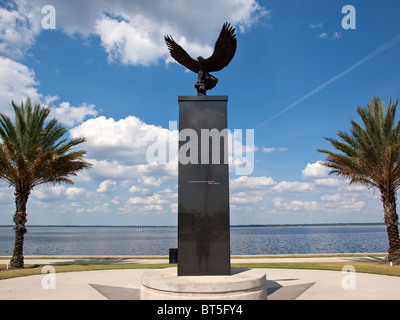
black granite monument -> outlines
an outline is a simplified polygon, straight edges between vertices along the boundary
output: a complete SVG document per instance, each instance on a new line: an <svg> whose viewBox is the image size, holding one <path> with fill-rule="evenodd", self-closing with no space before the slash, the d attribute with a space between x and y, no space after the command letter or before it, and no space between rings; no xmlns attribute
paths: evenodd
<svg viewBox="0 0 400 320"><path fill-rule="evenodd" d="M237 44L235 36L235 30L230 24L225 23L215 44L214 53L207 59L200 57L194 60L170 37L166 35L165 40L172 57L190 70L198 74L198 81L195 86L197 90L197 96L182 96L178 97L179 107L179 136L178 211L178 276L225 275L231 275L230 256L229 190L228 146L227 117L227 96L206 96L206 91L213 89L219 80L208 73L218 71L228 65L235 54Z"/></svg>
<svg viewBox="0 0 400 320"><path fill-rule="evenodd" d="M227 130L227 104L228 96L209 96L205 97L193 96L179 97L179 123L180 139L186 139L179 142L180 152L179 156L178 193L178 275L230 275L230 235L229 212L229 175L227 159ZM195 147L190 149L184 148L185 144L191 143L182 134L186 128L194 131L199 139L195 143ZM219 139L209 138L210 129L219 134ZM204 139L208 139L209 145L208 150L202 150L201 146L204 145ZM198 160L193 163L183 164L187 158ZM212 161L215 156L219 157L219 164ZM213 154L213 149L219 149L219 155ZM219 148L214 147L217 142Z"/></svg>

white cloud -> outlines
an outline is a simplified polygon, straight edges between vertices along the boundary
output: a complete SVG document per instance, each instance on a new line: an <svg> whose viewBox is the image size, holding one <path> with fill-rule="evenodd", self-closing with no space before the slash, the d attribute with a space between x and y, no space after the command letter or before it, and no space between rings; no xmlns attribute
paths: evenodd
<svg viewBox="0 0 400 320"><path fill-rule="evenodd" d="M321 196L321 200L324 201L332 201L336 202L341 200L343 199L342 195L338 193L338 194L329 195L325 195Z"/></svg>
<svg viewBox="0 0 400 320"><path fill-rule="evenodd" d="M332 39L340 39L342 35L342 33L340 32L334 32L334 36L333 34Z"/></svg>
<svg viewBox="0 0 400 320"><path fill-rule="evenodd" d="M91 35L98 35L110 61L117 61L125 64L142 65L146 66L155 63L160 59L168 57L168 51L163 39L163 35L170 34L177 40L181 40L191 54L206 55L211 53L211 49L218 35L222 22L229 21L237 26L239 32L244 32L263 17L269 18L269 12L254 0L205 0L200 2L159 0L155 1L134 1L118 0L110 2L105 0L75 1L54 0L50 2L56 8L57 29L62 31L71 36L80 35L85 38ZM15 0L5 8L0 9L0 52L6 52L11 55L16 52L22 54L34 44L35 38L41 31L41 21L44 16L41 12L42 7L49 2L45 0Z"/></svg>
<svg viewBox="0 0 400 320"><path fill-rule="evenodd" d="M99 184L99 188L96 191L99 193L110 193L116 190L116 182L111 180L112 179L108 179L103 181Z"/></svg>
<svg viewBox="0 0 400 320"><path fill-rule="evenodd" d="M341 208L344 209L348 210L359 211L364 208L365 204L365 202L363 201L354 202L348 201L350 202L344 203L342 204Z"/></svg>
<svg viewBox="0 0 400 320"><path fill-rule="evenodd" d="M39 83L36 79L35 72L31 69L24 65L11 59L0 56L0 112L5 113L10 116L13 114L11 103L12 99L18 105L26 100L27 97L31 98L32 103L40 103L44 106L47 106L60 98L57 96L44 96L38 92L37 87ZM58 107L51 106L51 113L49 118L55 117L62 123L68 126L72 126L82 122L87 116L97 116L98 112L93 104L82 103L79 107L71 106L69 102L61 102Z"/></svg>
<svg viewBox="0 0 400 320"><path fill-rule="evenodd" d="M241 176L241 177L231 180L230 185L231 190L233 191L251 189L261 189L266 188L266 187L275 185L277 183L270 177L259 177Z"/></svg>
<svg viewBox="0 0 400 320"><path fill-rule="evenodd" d="M132 197L125 203L129 205L145 204L152 205L150 204L155 204L159 205L163 204L167 204L169 202L160 194L156 193L149 197Z"/></svg>
<svg viewBox="0 0 400 320"><path fill-rule="evenodd" d="M93 164L92 169L81 174L79 177L81 181L100 180L105 180L109 179L120 180L136 187L129 191L147 193L142 188L153 188L161 185L162 180L169 180L177 177L177 161L172 161L166 164L152 164L147 161L147 148L154 143L149 137L158 137L158 139L167 139L174 137L175 133L161 127L147 124L133 116L129 116L124 119L116 121L114 119L101 116L96 118L90 119L78 126L70 130L71 137L86 137L85 149L88 153L87 157L89 162ZM173 154L172 160L176 159L177 155Z"/></svg>
<svg viewBox="0 0 400 320"><path fill-rule="evenodd" d="M303 178L309 178L313 179L320 178L325 178L329 176L330 169L322 165L322 161L318 161L314 163L308 163L305 168L306 169L302 170L302 174Z"/></svg>
<svg viewBox="0 0 400 320"><path fill-rule="evenodd" d="M92 193L84 188L72 187L67 187L63 185L49 186L51 185L43 185L36 188L32 193L35 198L43 202L48 202L61 201L65 200L79 202L77 201L82 201L86 200L91 197Z"/></svg>
<svg viewBox="0 0 400 320"><path fill-rule="evenodd" d="M97 21L96 30L100 37L102 45L107 53L110 61L122 62L123 64L142 65L147 66L153 63L165 54L165 48L161 45L160 41L153 41L158 37L163 38L157 24L140 15L133 17L131 22L121 21L105 16ZM142 28L146 25L146 29Z"/></svg>
<svg viewBox="0 0 400 320"><path fill-rule="evenodd" d="M328 35L326 32L324 32L320 34L316 37L322 39L326 39Z"/></svg>
<svg viewBox="0 0 400 320"><path fill-rule="evenodd" d="M157 176L161 177L165 180L170 180L176 178L178 173L177 168L177 164L157 165L144 164L132 165L120 163L118 160L112 159L108 159L98 160L90 158L86 160L94 166L92 168L81 173L74 180L82 182L99 181L109 179L120 180L123 185L129 184L136 180L145 176Z"/></svg>
<svg viewBox="0 0 400 320"><path fill-rule="evenodd" d="M355 184L350 184L347 179L347 181L344 181L344 182L341 187L340 190L350 192L367 191L369 190L367 186L359 184L353 183Z"/></svg>
<svg viewBox="0 0 400 320"><path fill-rule="evenodd" d="M154 177L144 177L140 179L138 179L138 181L139 183L144 186L149 187L158 187L162 184L162 180L161 179L157 179Z"/></svg>
<svg viewBox="0 0 400 320"><path fill-rule="evenodd" d="M192 55L196 56L201 55L205 57L212 53L212 48L221 27L221 21L230 21L238 26L238 31L243 32L264 16L268 16L268 12L254 0L224 0L219 1L207 0L197 3L186 1L165 1L158 1L156 5L151 2L134 2L130 5L124 4L123 11L121 4L109 5L109 11L96 20L96 32L100 36L103 46L108 54L111 61L119 61L125 64L144 65L149 65L164 57L171 61L163 39L163 35L170 34ZM214 19L216 15L220 19ZM213 11L213 15L208 14Z"/></svg>
<svg viewBox="0 0 400 320"><path fill-rule="evenodd" d="M113 198L110 202L114 204L114 205L118 205L119 203L119 199L118 201L119 197L120 196L117 196Z"/></svg>
<svg viewBox="0 0 400 320"><path fill-rule="evenodd" d="M172 203L170 206L171 212L176 214L178 211L178 204L176 203Z"/></svg>
<svg viewBox="0 0 400 320"><path fill-rule="evenodd" d="M271 153L276 151L276 148L272 147L266 148L268 147L264 147L263 149L262 147L262 151L265 153Z"/></svg>
<svg viewBox="0 0 400 320"><path fill-rule="evenodd" d="M24 102L28 96L31 97L33 103L42 97L38 92L36 87L38 83L35 79L35 72L22 64L5 57L0 57L0 112L10 115L12 110L11 101L13 99L16 104L20 104L23 100Z"/></svg>
<svg viewBox="0 0 400 320"><path fill-rule="evenodd" d="M110 204L108 203L103 203L105 204L98 205L87 209L83 211L85 212L91 214L108 213L112 212L111 211ZM81 214L82 212L82 211L80 212Z"/></svg>
<svg viewBox="0 0 400 320"><path fill-rule="evenodd" d="M309 183L295 182L297 181L293 182L282 181L272 188L276 191L279 192L303 192L314 191L315 189L314 185Z"/></svg>
<svg viewBox="0 0 400 320"><path fill-rule="evenodd" d="M162 179L160 178L157 179L153 177L144 177L136 179L135 185L131 186L129 190L130 193L143 194L148 194L150 193L155 189L162 185Z"/></svg>
<svg viewBox="0 0 400 320"><path fill-rule="evenodd" d="M128 214L133 213L138 211L145 212L156 212L160 213L165 212L169 212L174 209L177 202L177 193L172 193L170 189L167 189L162 191L154 193L153 195L145 197L132 197L127 200L124 206L118 209L118 214Z"/></svg>
<svg viewBox="0 0 400 320"><path fill-rule="evenodd" d="M168 129L161 128L153 125L149 125L134 116L129 116L124 119L116 121L112 118L108 118L101 116L86 121L78 126L70 130L71 137L86 137L88 141L86 142L85 147L88 152L88 156L100 160L113 158L124 164L135 165L148 163L146 159L146 148L154 142L148 140L148 135L156 137L169 137L170 133Z"/></svg>
<svg viewBox="0 0 400 320"><path fill-rule="evenodd" d="M314 181L315 185L320 186L337 187L341 185L341 181L339 179L335 178L320 178L322 179L317 179Z"/></svg>
<svg viewBox="0 0 400 320"><path fill-rule="evenodd" d="M325 209L331 212L335 212L339 210L342 211L358 211L362 210L365 206L365 201L359 200L351 194L342 193L342 194L325 195L321 197L322 204Z"/></svg>
<svg viewBox="0 0 400 320"><path fill-rule="evenodd" d="M98 112L93 104L89 105L85 103L77 107L71 106L69 102L61 102L58 107L51 107L51 112L50 117L54 117L58 119L62 123L66 125L71 127L77 124L82 122L86 117L91 116L97 116Z"/></svg>
<svg viewBox="0 0 400 320"><path fill-rule="evenodd" d="M12 3L8 3L9 7L0 8L0 53L4 54L9 57L15 57L19 58L33 45L35 38L40 32L41 25L40 8L27 6L25 1L17 1L14 7Z"/></svg>
<svg viewBox="0 0 400 320"><path fill-rule="evenodd" d="M321 20L321 22L314 24L312 23L308 26L312 29L316 29L314 28L321 29L323 28L323 23Z"/></svg>
<svg viewBox="0 0 400 320"><path fill-rule="evenodd" d="M262 147L262 152L267 153L271 153L277 151L288 151L288 148L282 148L268 147L264 147L263 149Z"/></svg>
<svg viewBox="0 0 400 320"><path fill-rule="evenodd" d="M273 199L274 206L280 209L286 210L301 211L316 211L320 210L320 205L315 201L305 201L295 200L287 202L285 202L283 198L277 198Z"/></svg>
<svg viewBox="0 0 400 320"><path fill-rule="evenodd" d="M231 204L242 205L247 204L251 205L261 201L265 199L265 198L260 195L254 194L253 192L249 194L249 192L235 192L237 193L233 193L230 197L230 202Z"/></svg>

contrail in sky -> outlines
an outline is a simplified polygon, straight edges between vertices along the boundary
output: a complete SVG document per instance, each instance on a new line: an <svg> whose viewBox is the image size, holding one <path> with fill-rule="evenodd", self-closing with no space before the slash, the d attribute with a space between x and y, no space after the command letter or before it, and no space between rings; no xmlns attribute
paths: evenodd
<svg viewBox="0 0 400 320"><path fill-rule="evenodd" d="M359 61L341 73L337 75L329 80L325 82L318 87L299 99L278 113L254 127L256 129L282 114L291 109L300 103L309 98L323 89L337 80L341 78L347 74L353 71L360 66L379 55L393 46L400 41L400 34L394 38L383 45Z"/></svg>

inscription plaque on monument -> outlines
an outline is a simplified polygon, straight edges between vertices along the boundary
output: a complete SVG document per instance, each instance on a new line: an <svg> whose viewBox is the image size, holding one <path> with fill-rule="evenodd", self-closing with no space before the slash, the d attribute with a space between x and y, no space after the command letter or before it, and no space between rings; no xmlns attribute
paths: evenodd
<svg viewBox="0 0 400 320"><path fill-rule="evenodd" d="M198 151L196 155L197 163L181 164L182 157L194 158L192 154L180 154L178 177L178 275L230 275L231 271L230 262L230 235L229 212L229 173L228 164L225 160L228 152L227 147L227 122L227 96L180 96L179 101L179 131L187 129L194 130L199 138L197 142L197 148L191 148L186 152L194 152ZM218 129L221 138L217 141L210 138L206 135L202 135L202 131ZM219 143L219 163L213 163L212 159L216 156L212 152L214 143ZM209 150L202 150L201 146L203 137L209 138ZM179 142L180 148L188 142L184 140ZM208 161L204 161L204 153L209 157Z"/></svg>

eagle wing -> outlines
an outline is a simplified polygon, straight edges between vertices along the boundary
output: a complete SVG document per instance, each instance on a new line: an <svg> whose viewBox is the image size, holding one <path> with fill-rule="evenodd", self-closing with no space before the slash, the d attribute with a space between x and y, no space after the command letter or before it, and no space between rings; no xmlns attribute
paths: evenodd
<svg viewBox="0 0 400 320"><path fill-rule="evenodd" d="M198 73L200 70L198 61L191 58L189 54L179 45L177 44L171 36L165 36L164 38L169 50L171 55L176 61L190 70L196 73Z"/></svg>
<svg viewBox="0 0 400 320"><path fill-rule="evenodd" d="M219 71L228 65L234 56L236 51L237 45L237 41L235 33L235 28L226 22L223 26L218 39L215 44L214 51L211 57L210 57L203 62L203 65L208 72L212 72Z"/></svg>

